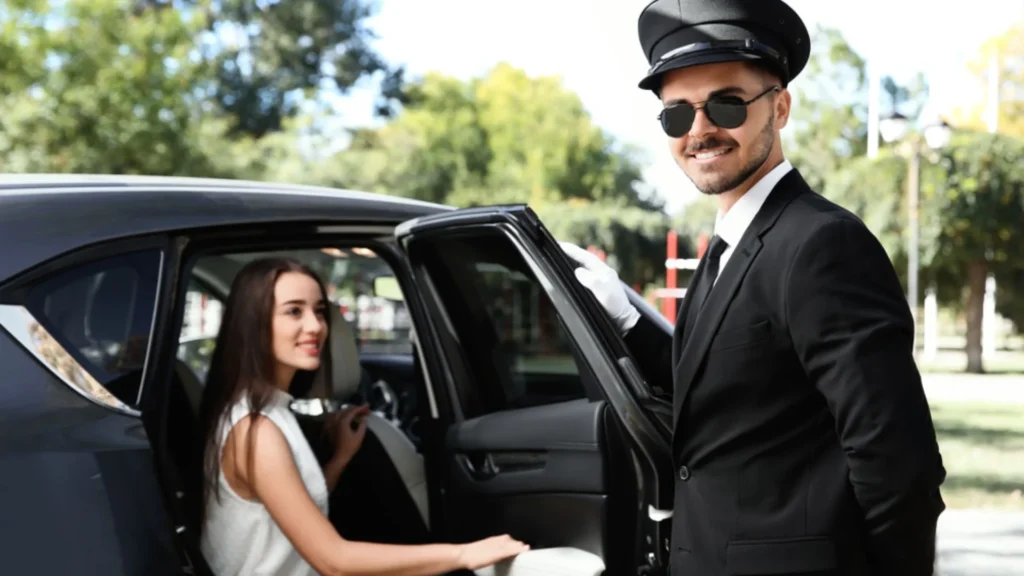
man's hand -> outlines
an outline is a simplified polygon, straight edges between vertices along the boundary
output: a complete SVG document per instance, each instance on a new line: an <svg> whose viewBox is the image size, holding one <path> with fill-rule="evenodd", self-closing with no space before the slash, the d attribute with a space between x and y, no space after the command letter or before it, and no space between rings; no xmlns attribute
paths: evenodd
<svg viewBox="0 0 1024 576"><path fill-rule="evenodd" d="M583 267L575 269L575 275L578 281L585 287L590 290L623 335L627 332L636 324L640 317L639 312L629 301L625 291L616 272L595 255L586 250L568 242L558 242L566 254Z"/></svg>

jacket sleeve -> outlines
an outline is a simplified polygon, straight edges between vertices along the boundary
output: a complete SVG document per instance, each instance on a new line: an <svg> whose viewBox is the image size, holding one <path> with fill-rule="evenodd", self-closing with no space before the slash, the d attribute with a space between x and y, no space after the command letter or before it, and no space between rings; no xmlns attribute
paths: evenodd
<svg viewBox="0 0 1024 576"><path fill-rule="evenodd" d="M641 372L651 387L661 388L663 394L669 395L673 394L672 336L646 318L641 316L637 323L629 330L623 338Z"/></svg>
<svg viewBox="0 0 1024 576"><path fill-rule="evenodd" d="M931 575L934 569L936 519L945 507L938 488L946 477L928 404L913 354L914 324L894 268L880 243L859 220L837 218L820 225L800 247L788 273L785 310L795 350L809 379L824 396L836 422L837 433L846 454L850 482L865 519L869 551L878 575Z"/></svg>

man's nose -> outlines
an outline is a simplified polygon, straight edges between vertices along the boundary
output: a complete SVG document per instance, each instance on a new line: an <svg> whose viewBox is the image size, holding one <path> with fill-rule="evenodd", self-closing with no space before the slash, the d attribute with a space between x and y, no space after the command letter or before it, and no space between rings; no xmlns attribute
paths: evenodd
<svg viewBox="0 0 1024 576"><path fill-rule="evenodd" d="M702 137L717 131L718 127L709 120L703 107L702 108L695 110L695 118L688 134L692 137L696 137L699 139Z"/></svg>

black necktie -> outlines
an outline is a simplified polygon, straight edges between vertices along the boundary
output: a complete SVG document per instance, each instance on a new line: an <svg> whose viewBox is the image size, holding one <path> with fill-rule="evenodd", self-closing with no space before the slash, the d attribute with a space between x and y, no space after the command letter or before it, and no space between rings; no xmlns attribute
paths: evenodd
<svg viewBox="0 0 1024 576"><path fill-rule="evenodd" d="M687 315L685 327L686 333L690 333L718 275L721 255L729 245L717 235L712 238L704 257L706 261L699 275L695 276L691 285L692 295Z"/></svg>

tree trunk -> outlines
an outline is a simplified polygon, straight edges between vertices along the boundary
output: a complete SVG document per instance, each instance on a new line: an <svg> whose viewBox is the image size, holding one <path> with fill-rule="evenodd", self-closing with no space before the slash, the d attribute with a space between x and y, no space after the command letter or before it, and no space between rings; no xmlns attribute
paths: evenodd
<svg viewBox="0 0 1024 576"><path fill-rule="evenodd" d="M982 341L982 332L984 309L984 301L988 269L987 262L983 260L976 260L968 263L968 285L969 291L966 312L967 329L966 335L967 373L983 374Z"/></svg>

